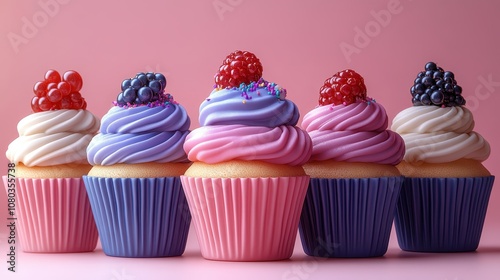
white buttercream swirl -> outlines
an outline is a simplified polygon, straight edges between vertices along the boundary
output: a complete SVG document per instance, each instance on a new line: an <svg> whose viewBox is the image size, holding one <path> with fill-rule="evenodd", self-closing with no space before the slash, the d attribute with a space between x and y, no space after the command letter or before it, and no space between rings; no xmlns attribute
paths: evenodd
<svg viewBox="0 0 500 280"><path fill-rule="evenodd" d="M474 121L472 113L467 108L463 107L414 106L401 111L394 119L391 129L401 135L405 142L406 149L404 160L410 162L444 163L462 159L472 159L480 161L484 161L489 157L490 151L490 147L487 141L479 134L473 131L474 127Z"/></svg>
<svg viewBox="0 0 500 280"><path fill-rule="evenodd" d="M88 163L86 155L86 149L90 141L99 129L100 121L93 114L86 110L79 110L64 109L60 110L47 111L31 114L21 120L18 124L17 129L20 136L9 144L6 154L7 158L12 162L17 163L21 162L27 166L49 166L72 163L84 164Z"/></svg>

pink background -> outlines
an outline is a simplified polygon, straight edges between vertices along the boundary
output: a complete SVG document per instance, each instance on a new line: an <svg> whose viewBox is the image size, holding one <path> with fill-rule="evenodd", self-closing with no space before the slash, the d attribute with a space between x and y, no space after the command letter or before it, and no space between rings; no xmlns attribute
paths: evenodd
<svg viewBox="0 0 500 280"><path fill-rule="evenodd" d="M4 152L10 142L17 136L16 123L31 112L32 85L50 68L63 72L72 68L83 76L84 85L81 91L88 103L88 109L100 117L108 110L119 91L121 81L142 71L163 72L168 78L167 90L189 111L194 128L198 126L198 106L212 89L213 77L224 56L237 49L251 50L260 58L264 68L264 77L287 88L289 98L297 104L303 115L316 105L319 89L325 79L341 69L352 68L364 76L369 95L385 106L391 119L401 110L411 105L409 89L416 75L428 61L434 61L447 70L453 71L475 116L477 131L490 141L493 153L484 164L494 174L500 174L500 153L498 128L500 93L499 49L500 5L498 1L413 1L409 0L347 1L289 1L243 0L133 1L32 0L28 1L0 0L0 82L2 89L0 108L1 126L0 151ZM258 273L271 279L297 279L320 278L332 275L371 278L399 279L403 276L432 279L498 279L500 258L500 191L496 185L493 191L478 253L433 255L402 253L397 246L394 234L387 257L374 260L317 260L305 257L298 242L292 261L273 263L247 264L232 264L204 261L199 254L194 232L190 233L188 250L183 258L146 260L108 258L99 250L91 254L61 256L53 255L19 254L19 273L7 274L5 259L6 194L0 191L0 274L16 279L37 275L64 274L76 279L88 273L93 274L93 279L144 279L143 274L149 279L171 273L179 278L233 277L237 273L245 277ZM351 54L342 51L341 46L350 46ZM292 273L297 266L308 273ZM7 160L2 156L2 168L6 171ZM429 269L418 268L425 264Z"/></svg>

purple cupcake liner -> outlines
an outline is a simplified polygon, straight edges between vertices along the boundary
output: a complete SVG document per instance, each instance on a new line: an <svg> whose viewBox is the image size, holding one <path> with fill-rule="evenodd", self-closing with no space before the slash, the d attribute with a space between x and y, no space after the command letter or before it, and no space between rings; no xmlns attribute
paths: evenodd
<svg viewBox="0 0 500 280"><path fill-rule="evenodd" d="M495 176L486 177L452 178L405 178L397 208L395 220L395 226L399 245L402 250L421 252L458 252L475 251L479 244L488 204Z"/></svg>
<svg viewBox="0 0 500 280"><path fill-rule="evenodd" d="M311 178L301 215L299 227L299 231L304 251L307 255L319 257L343 257L347 258L366 257L375 257L384 255L387 250L396 205L403 180L403 177L382 177L380 178L359 178L335 179Z"/></svg>
<svg viewBox="0 0 500 280"><path fill-rule="evenodd" d="M187 202L180 181L179 177L143 178L109 178L85 176L83 177L96 223L104 253L109 256L124 257L165 257L182 255L185 249L191 218Z"/></svg>

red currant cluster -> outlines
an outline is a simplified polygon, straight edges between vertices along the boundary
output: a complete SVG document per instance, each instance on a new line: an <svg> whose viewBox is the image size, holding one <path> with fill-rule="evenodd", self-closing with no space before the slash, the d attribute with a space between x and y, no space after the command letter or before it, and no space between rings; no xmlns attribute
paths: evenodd
<svg viewBox="0 0 500 280"><path fill-rule="evenodd" d="M215 83L218 88L228 88L239 87L243 83L248 85L252 82L257 82L262 76L263 67L258 58L253 53L246 51L238 51L233 52L226 57L215 76Z"/></svg>
<svg viewBox="0 0 500 280"><path fill-rule="evenodd" d="M37 112L62 109L86 109L87 104L85 100L79 92L83 84L82 78L78 72L70 70L65 72L62 77L56 70L48 70L45 75L44 80L36 83L33 89L35 96L32 98L31 105L33 112Z"/></svg>
<svg viewBox="0 0 500 280"><path fill-rule="evenodd" d="M338 105L343 104L345 106L360 100L366 100L367 92L363 77L353 70L348 69L338 72L331 77L325 80L324 84L320 90L319 105L327 105L331 104Z"/></svg>

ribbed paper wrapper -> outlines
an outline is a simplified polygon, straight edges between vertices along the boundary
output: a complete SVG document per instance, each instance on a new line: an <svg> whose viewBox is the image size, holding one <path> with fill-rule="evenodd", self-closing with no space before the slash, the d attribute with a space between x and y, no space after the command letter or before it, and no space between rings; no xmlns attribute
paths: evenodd
<svg viewBox="0 0 500 280"><path fill-rule="evenodd" d="M400 199L398 203L395 221L395 226L399 245L402 250L424 252L458 252L475 251L478 247L487 210L489 199L494 181L494 175L485 177L453 178L405 178Z"/></svg>
<svg viewBox="0 0 500 280"><path fill-rule="evenodd" d="M311 178L300 220L299 230L304 251L307 255L319 257L342 257L346 258L375 257L384 255L387 250L396 205L399 195L403 177L382 177L380 178L344 178L340 179Z"/></svg>
<svg viewBox="0 0 500 280"><path fill-rule="evenodd" d="M202 255L205 259L231 261L265 261L280 260L290 258L293 253L300 213L309 181L309 176L265 178L200 178L181 176L182 183L187 197Z"/></svg>
<svg viewBox="0 0 500 280"><path fill-rule="evenodd" d="M106 255L120 257L169 257L182 255L185 249L191 218L187 202L178 177L142 178L110 178L83 176L99 233L103 250Z"/></svg>
<svg viewBox="0 0 500 280"><path fill-rule="evenodd" d="M81 178L48 178L44 179L26 178L17 178L15 189L15 222L21 248L25 252L48 253L72 253L93 251L97 244L98 234L83 181ZM4 183L7 188L7 177L3 176Z"/></svg>

